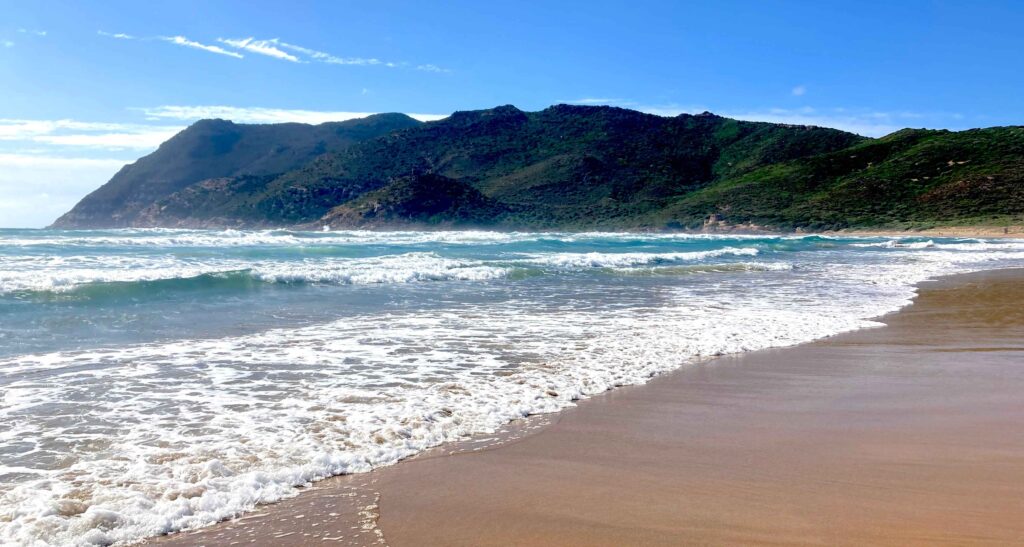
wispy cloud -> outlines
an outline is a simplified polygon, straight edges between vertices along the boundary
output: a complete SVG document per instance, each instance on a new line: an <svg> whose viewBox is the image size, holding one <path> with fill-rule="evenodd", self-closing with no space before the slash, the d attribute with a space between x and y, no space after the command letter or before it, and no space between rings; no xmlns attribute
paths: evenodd
<svg viewBox="0 0 1024 547"><path fill-rule="evenodd" d="M261 55L297 63L301 62L297 57L279 49L277 40L257 40L251 37L242 39L230 39L218 38L217 41L228 46Z"/></svg>
<svg viewBox="0 0 1024 547"><path fill-rule="evenodd" d="M410 64L405 62L387 61L371 57L345 57L283 41L277 38L269 39L257 39L253 37L241 38L217 38L216 41L230 49L216 45L210 45L191 40L183 36L144 38L124 33L111 33L101 30L96 33L106 37L125 40L161 40L183 46L201 49L210 52L243 59L242 51L295 63L319 63L337 65L362 66L378 66L390 68L410 68ZM411 66L416 70L437 73L450 73L452 70L430 63Z"/></svg>
<svg viewBox="0 0 1024 547"><path fill-rule="evenodd" d="M191 40L183 36L178 35L170 37L159 37L160 40L166 41L181 46L203 50L209 52L241 59L243 58L243 55L236 52L226 50L218 46L203 44L199 42Z"/></svg>
<svg viewBox="0 0 1024 547"><path fill-rule="evenodd" d="M341 57L328 53L284 42L275 39L271 41L278 44L283 48L299 53L315 61L328 64L345 65L365 66L380 65L391 67L398 66L395 63L387 62L374 58L348 57Z"/></svg>
<svg viewBox="0 0 1024 547"><path fill-rule="evenodd" d="M806 94L807 90L806 86L803 85L799 85L792 88L791 93L794 96L800 97Z"/></svg>
<svg viewBox="0 0 1024 547"><path fill-rule="evenodd" d="M118 39L129 40L133 40L137 37L127 34L123 33L111 33L100 30L96 34L103 36Z"/></svg>
<svg viewBox="0 0 1024 547"><path fill-rule="evenodd" d="M23 34L36 35L34 36L44 37L48 35L47 31L43 30L34 30L22 28L18 28L17 32Z"/></svg>
<svg viewBox="0 0 1024 547"><path fill-rule="evenodd" d="M416 70L438 73L448 73L452 71L449 69L443 68L433 64L424 64L416 66Z"/></svg>
<svg viewBox="0 0 1024 547"><path fill-rule="evenodd" d="M35 154L20 154L0 153L0 165L7 167L16 168L52 166L54 169L91 167L107 169L118 168L124 164L124 160L116 159L105 159L70 157L64 157Z"/></svg>
<svg viewBox="0 0 1024 547"><path fill-rule="evenodd" d="M1 42L4 48L12 48L16 44L12 41L8 40L4 40Z"/></svg>
<svg viewBox="0 0 1024 547"><path fill-rule="evenodd" d="M232 51L227 50L219 46L205 44L192 40L180 35L172 36L161 36L144 38L125 33L112 33L101 30L97 30L97 35L120 40L139 40L146 41L157 40L185 47L192 48L240 59L245 58L242 54Z"/></svg>
<svg viewBox="0 0 1024 547"><path fill-rule="evenodd" d="M144 150L154 148L181 130L182 126L88 122L66 119L52 120L0 119L0 141L49 145L61 147L85 147L109 150Z"/></svg>
<svg viewBox="0 0 1024 547"><path fill-rule="evenodd" d="M391 68L396 68L406 65L405 63L386 61L377 58L357 57L344 57L283 41L277 38L266 40L256 40L249 38L244 40L229 40L219 39L220 42L242 49L247 49L255 43L270 56L295 62L317 62L327 64L357 66L381 66ZM416 69L437 72L449 72L448 70L434 65L419 65ZM289 54L281 50L288 50L303 57Z"/></svg>
<svg viewBox="0 0 1024 547"><path fill-rule="evenodd" d="M134 131L114 132L90 134L44 135L32 138L35 142L61 146L92 147L113 150L121 150L125 149L144 150L155 148L181 131L184 127L152 127Z"/></svg>
<svg viewBox="0 0 1024 547"><path fill-rule="evenodd" d="M283 123L292 122L316 124L332 121L341 121L365 117L374 114L373 112L321 111L214 105L187 106L179 105L167 105L155 107L138 109L150 120L168 120L191 121L210 118L220 118L227 119L240 123ZM408 113L409 116L422 121L432 121L446 118L447 114Z"/></svg>

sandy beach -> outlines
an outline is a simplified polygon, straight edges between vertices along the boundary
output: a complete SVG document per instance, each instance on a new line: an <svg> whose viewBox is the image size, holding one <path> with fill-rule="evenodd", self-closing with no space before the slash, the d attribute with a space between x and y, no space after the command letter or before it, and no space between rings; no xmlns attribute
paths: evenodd
<svg viewBox="0 0 1024 547"><path fill-rule="evenodd" d="M301 495L223 525L149 541L161 545L309 545L603 545L782 544L850 545L1019 544L1024 541L1024 293L1024 271L1011 270L949 277L922 285L915 304L880 320L888 326L849 333L798 347L717 358L658 378L643 386L618 389L582 402L572 410L516 424L503 443L489 439L438 449L376 472L325 480Z"/></svg>
<svg viewBox="0 0 1024 547"><path fill-rule="evenodd" d="M829 234L844 236L910 237L940 237L963 238L1019 238L1024 237L1024 226L1015 225L1011 226L953 226L915 230L882 230L856 229L840 230Z"/></svg>

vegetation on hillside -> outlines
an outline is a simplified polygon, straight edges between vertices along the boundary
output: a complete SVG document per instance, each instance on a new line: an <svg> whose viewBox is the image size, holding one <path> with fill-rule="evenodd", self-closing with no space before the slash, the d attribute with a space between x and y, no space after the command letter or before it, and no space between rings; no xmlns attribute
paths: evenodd
<svg viewBox="0 0 1024 547"><path fill-rule="evenodd" d="M508 208L465 183L435 174L417 174L397 178L378 190L369 192L331 210L318 222L331 227L404 227L409 225L458 226L481 226L500 223L509 213Z"/></svg>
<svg viewBox="0 0 1024 547"><path fill-rule="evenodd" d="M906 129L879 139L869 140L842 150L769 166L714 184L684 197L659 214L663 218L674 218L692 226L713 212L733 223L749 222L781 228L803 227L813 229L890 226L895 227L925 227L941 224L994 224L1019 220L1024 212L1024 127L998 127L957 132Z"/></svg>

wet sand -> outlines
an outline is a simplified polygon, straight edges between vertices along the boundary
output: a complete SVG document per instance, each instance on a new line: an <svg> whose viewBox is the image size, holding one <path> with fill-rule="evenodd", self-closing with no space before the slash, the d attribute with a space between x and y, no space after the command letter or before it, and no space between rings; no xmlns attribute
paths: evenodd
<svg viewBox="0 0 1024 547"><path fill-rule="evenodd" d="M1024 270L953 276L923 285L914 305L882 319L886 327L855 332L798 347L719 358L660 377L643 386L623 388L583 402L575 409L514 425L510 441L478 440L435 451L369 474L329 479L300 497L267 507L247 519L153 541L160 544L195 545L261 544L266 545L351 544L434 545L921 544L1024 544Z"/></svg>

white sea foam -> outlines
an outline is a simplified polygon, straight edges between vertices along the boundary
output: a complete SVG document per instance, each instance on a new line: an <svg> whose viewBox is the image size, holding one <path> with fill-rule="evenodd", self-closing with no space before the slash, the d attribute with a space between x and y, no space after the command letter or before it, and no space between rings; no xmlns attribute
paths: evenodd
<svg viewBox="0 0 1024 547"><path fill-rule="evenodd" d="M41 477L25 480L0 496L0 539L7 542L53 544L122 541L215 522L260 504L295 494L293 487L335 474L366 471L465 435L492 431L512 418L565 408L575 400L619 385L634 384L695 358L795 343L873 324L828 307L786 309L750 301L730 309L711 299L690 300L687 305L639 315L633 312L532 314L522 309L478 309L459 314L409 314L386 317L359 317L315 327L271 331L243 337L27 356L0 362L6 376L47 369L61 383L11 382L5 391L4 409L25 415L38 406L74 400L96 425L71 433L71 426L53 427L51 417L19 421L1 439L34 438L40 447L62 446L71 436L86 446L72 464L49 470Z"/></svg>
<svg viewBox="0 0 1024 547"><path fill-rule="evenodd" d="M753 256L759 254L759 249L752 247L726 247L719 249L700 251L659 253L641 252L607 253L600 252L540 254L531 256L528 261L534 264L566 268L581 268L596 267L619 268L650 264L663 264L687 261L697 261L726 256Z"/></svg>
<svg viewBox="0 0 1024 547"><path fill-rule="evenodd" d="M692 273L718 273L741 272L776 272L793 270L794 264L785 262L729 262L723 263L676 265L662 265L621 267L613 268L616 272L624 274L674 275Z"/></svg>
<svg viewBox="0 0 1024 547"><path fill-rule="evenodd" d="M982 241L978 240L951 242L953 243L940 243L935 245L937 249L967 251L1024 251L1024 241L1014 239L1012 240Z"/></svg>
<svg viewBox="0 0 1024 547"><path fill-rule="evenodd" d="M566 269L600 267L617 268L696 261L728 256L755 256L759 249L752 247L727 247L715 250L664 253L650 252L536 254L524 259L493 259L489 261L446 258L431 252L418 252L362 258L325 257L287 260L159 256L55 255L32 255L15 259L0 257L0 294L23 291L68 291L84 285L102 283L125 283L194 278L204 275L247 272L257 279L273 283L373 284L463 280L478 281L506 277L517 264Z"/></svg>
<svg viewBox="0 0 1024 547"><path fill-rule="evenodd" d="M894 239L891 239L879 242L857 243L850 244L851 246L858 247L872 247L893 248L922 249L934 247L935 245L934 241L930 240L924 241L916 241L908 242Z"/></svg>

